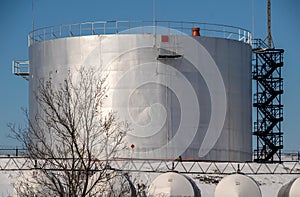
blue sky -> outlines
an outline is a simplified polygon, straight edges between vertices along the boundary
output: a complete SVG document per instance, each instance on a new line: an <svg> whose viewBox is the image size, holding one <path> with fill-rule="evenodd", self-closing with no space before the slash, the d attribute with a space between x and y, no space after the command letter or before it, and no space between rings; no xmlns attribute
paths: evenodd
<svg viewBox="0 0 300 197"><path fill-rule="evenodd" d="M153 20L153 0L116 0L112 1L96 0L34 0L34 12L32 12L32 0L0 0L0 102L0 147L10 147L17 146L18 142L8 137L10 132L6 125L10 122L22 125L25 125L25 118L22 112L21 108L28 108L28 82L19 77L12 75L11 70L11 62L15 59L28 59L27 37L28 32L32 30L32 16L34 16L34 26L37 28L55 25L90 21L117 20ZM300 132L299 128L300 118L299 113L300 109L299 105L300 91L300 76L299 51L300 41L299 37L300 29L300 1L296 0L272 0L272 35L276 47L285 49L283 74L284 78L284 91L283 102L285 106L284 111L284 121L283 125L285 150L300 150ZM225 24L242 27L251 31L254 30L256 38L265 38L267 34L266 5L266 0L189 0L185 1L173 0L156 0L155 7L157 20L169 20L192 21ZM254 28L252 25L254 16Z"/></svg>

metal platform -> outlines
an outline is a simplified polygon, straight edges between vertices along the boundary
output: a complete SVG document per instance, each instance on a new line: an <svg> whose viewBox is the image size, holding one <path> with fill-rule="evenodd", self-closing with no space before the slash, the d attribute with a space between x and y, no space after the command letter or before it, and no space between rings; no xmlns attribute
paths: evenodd
<svg viewBox="0 0 300 197"><path fill-rule="evenodd" d="M14 60L12 63L12 72L13 74L21 77L25 79L25 80L29 80L29 61L27 60Z"/></svg>

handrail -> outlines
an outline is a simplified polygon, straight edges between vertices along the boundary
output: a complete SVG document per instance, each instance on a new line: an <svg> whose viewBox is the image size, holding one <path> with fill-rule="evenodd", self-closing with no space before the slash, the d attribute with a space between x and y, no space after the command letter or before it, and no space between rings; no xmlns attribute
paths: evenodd
<svg viewBox="0 0 300 197"><path fill-rule="evenodd" d="M192 27L199 27L201 36L216 37L231 39L240 41L251 44L252 42L252 36L251 32L245 29L233 26L227 25L218 24L210 23L192 22L176 21L153 21L133 20L131 21L104 21L88 22L69 24L63 24L56 26L51 26L37 29L29 33L28 38L28 45L31 46L32 44L49 40L60 38L82 36L92 35L113 34L121 34L123 33L130 34L130 30L134 28L139 28L139 34L159 34L159 32L149 31L149 28L144 27L164 27L164 28L177 30L179 32L173 31L168 33L173 34L185 34L190 35Z"/></svg>
<svg viewBox="0 0 300 197"><path fill-rule="evenodd" d="M13 60L12 63L12 73L15 75L20 76L27 80L29 80L29 61L27 60Z"/></svg>

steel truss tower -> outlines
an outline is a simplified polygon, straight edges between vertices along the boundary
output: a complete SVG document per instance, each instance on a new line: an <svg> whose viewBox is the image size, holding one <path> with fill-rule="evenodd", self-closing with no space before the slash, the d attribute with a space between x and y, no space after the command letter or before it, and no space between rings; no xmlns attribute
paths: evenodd
<svg viewBox="0 0 300 197"><path fill-rule="evenodd" d="M253 79L256 83L256 92L254 95L254 101L253 105L256 109L256 119L254 125L254 131L253 133L256 137L257 149L254 151L255 155L254 161L259 162L281 162L281 151L283 148L283 134L281 130L281 124L283 120L283 106L281 102L281 96L283 93L283 79L281 73L283 65L283 57L284 49L278 49L270 48L261 40L256 40L253 51Z"/></svg>

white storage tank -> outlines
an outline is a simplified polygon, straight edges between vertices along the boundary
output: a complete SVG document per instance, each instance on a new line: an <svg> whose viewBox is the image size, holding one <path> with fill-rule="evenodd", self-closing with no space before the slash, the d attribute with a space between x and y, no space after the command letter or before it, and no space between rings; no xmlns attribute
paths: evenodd
<svg viewBox="0 0 300 197"><path fill-rule="evenodd" d="M278 193L278 197L299 197L300 195L300 177L299 177L295 179L294 179L288 183L282 186L279 191Z"/></svg>
<svg viewBox="0 0 300 197"><path fill-rule="evenodd" d="M259 186L255 180L248 176L240 174L234 174L226 176L225 176L218 184L215 190L215 192L214 197L261 197L262 195Z"/></svg>
<svg viewBox="0 0 300 197"><path fill-rule="evenodd" d="M136 190L134 186L134 185L130 179L127 174L119 173L121 172L117 172L111 171L113 172L108 172L105 178L102 177L104 176L102 172L97 172L90 177L88 187L92 187L91 192L90 190L89 196L94 196L109 197L113 196L132 197L137 197ZM102 181L98 181L98 182L95 186L91 186L96 183L99 178L100 176Z"/></svg>
<svg viewBox="0 0 300 197"><path fill-rule="evenodd" d="M3 169L0 173L0 196L12 196L13 186L14 180L13 173L9 172L10 171L5 172Z"/></svg>
<svg viewBox="0 0 300 197"><path fill-rule="evenodd" d="M251 51L249 32L236 28L226 31L227 26L212 26L209 32L215 32L216 36L200 31L200 36L193 37L179 32L170 28L158 27L153 28L144 26L130 29L134 25L129 22L123 22L121 27L127 30L122 33L118 28L119 22L104 22L100 32L95 29L99 23L91 23L91 31L83 35L82 30L75 25L57 28L53 27L37 30L29 35L29 60L30 68L29 87L30 103L29 107L30 117L34 117L38 110L34 94L41 78L48 79L50 75L58 83L67 77L68 70L74 75L82 65L87 68L92 67L108 73L109 90L108 97L105 107L117 112L121 119L125 119L131 123L132 130L127 135L128 150L120 157L158 159L174 159L179 157L193 159L227 161L248 161L252 160L251 107ZM194 25L201 27L201 23L194 24L188 23L165 22L161 25L191 31ZM64 29L68 29L71 33L65 34ZM190 28L182 28L188 24Z"/></svg>
<svg viewBox="0 0 300 197"><path fill-rule="evenodd" d="M187 177L183 175L173 172L168 172L163 174L162 174L155 178L150 185L148 191L147 196L150 197L162 196L169 197L175 196L196 197L201 197L201 193L200 191L194 182L194 181Z"/></svg>
<svg viewBox="0 0 300 197"><path fill-rule="evenodd" d="M19 176L15 182L13 192L15 197L24 196L34 196L38 197L47 196L53 196L54 192L46 185L46 183L50 183L43 173L39 172L41 171L31 170L33 171L25 171L23 172L21 171Z"/></svg>

